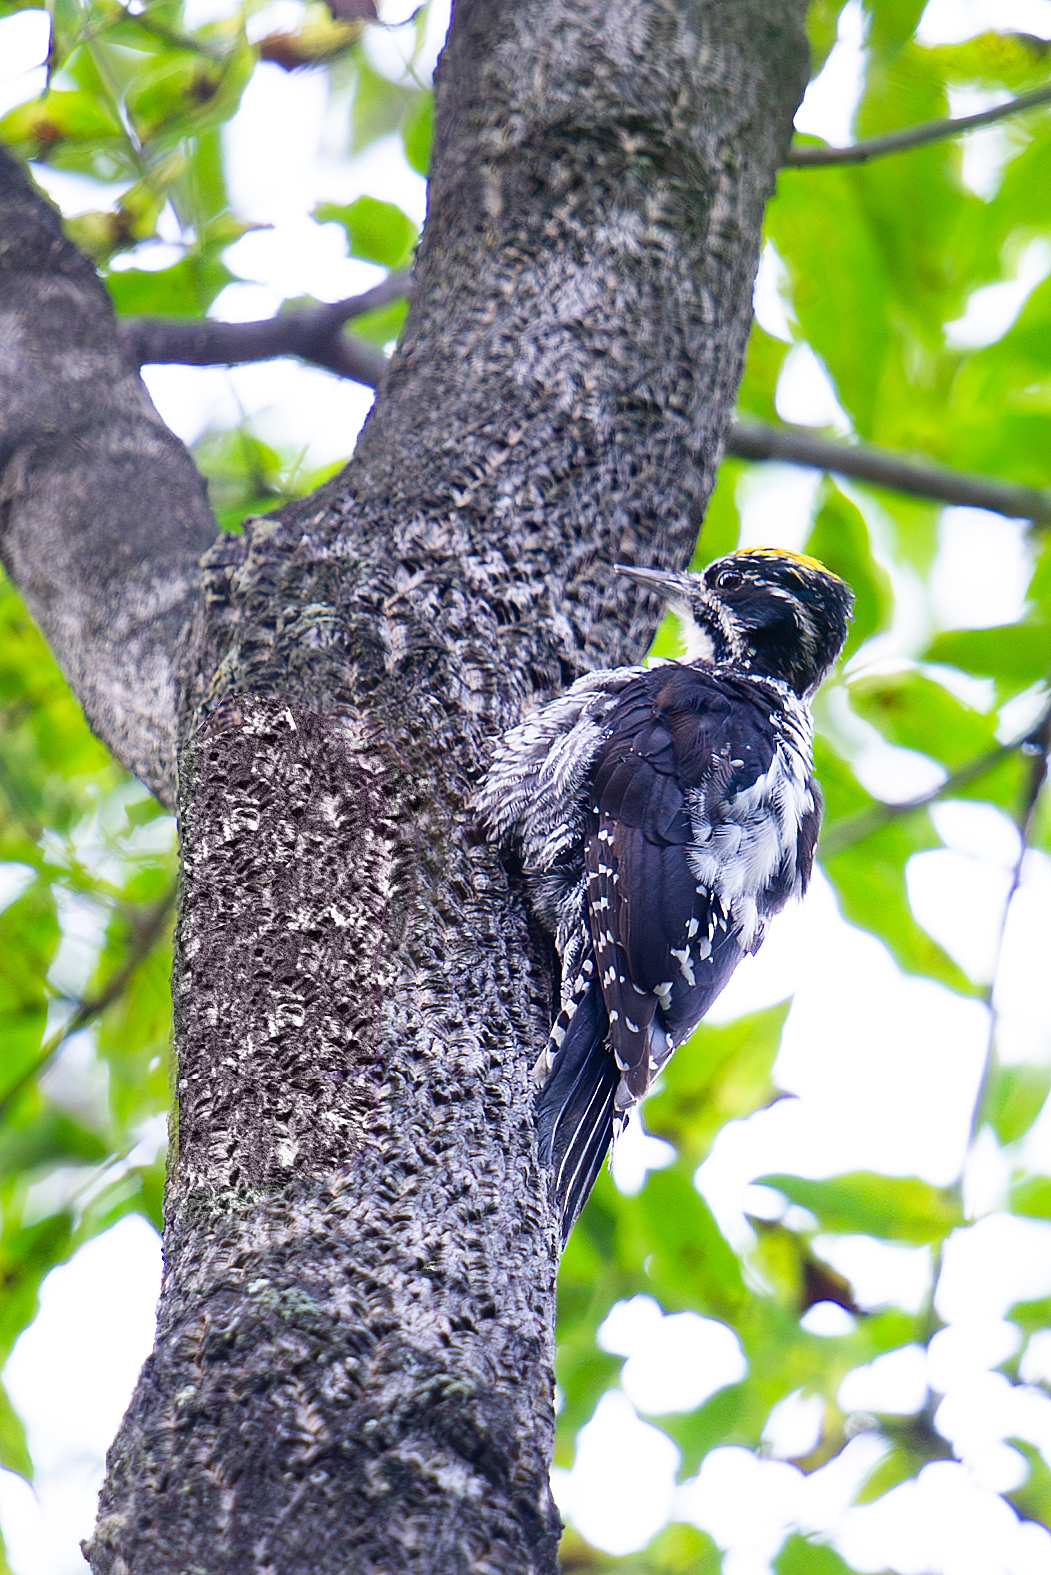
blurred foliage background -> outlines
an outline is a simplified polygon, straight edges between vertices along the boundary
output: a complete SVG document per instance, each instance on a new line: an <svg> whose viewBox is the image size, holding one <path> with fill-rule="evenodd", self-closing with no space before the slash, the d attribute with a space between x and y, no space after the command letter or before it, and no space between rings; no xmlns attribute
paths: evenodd
<svg viewBox="0 0 1051 1575"><path fill-rule="evenodd" d="M11 584L0 585L0 1365L34 1315L43 1277L130 1210L159 1226L168 1082L170 939L175 871L174 824L94 739ZM883 1445L856 1501L873 1501L953 1452L939 1428L937 1393L912 1415L849 1414L838 1398L845 1375L887 1353L928 1345L942 1327L932 1292L919 1310L866 1305L812 1244L839 1235L930 1247L936 1271L944 1242L966 1223L962 1187L860 1171L818 1180L777 1174L765 1183L784 1203L779 1217L753 1219L749 1244L730 1246L693 1179L722 1129L780 1097L772 1077L788 1003L700 1029L645 1106L646 1129L671 1147L632 1195L604 1173L565 1254L560 1288L558 1465L572 1464L578 1432L618 1383L623 1361L600 1331L617 1305L647 1296L666 1314L690 1312L734 1331L740 1373L695 1408L650 1418L676 1445L682 1480L724 1445L760 1452L773 1408L790 1397L820 1397L816 1436L795 1463L806 1474L831 1463L860 1428ZM766 264L787 324L782 336L755 324L739 404L742 412L773 422L785 360L808 345L838 402L828 430L1037 486L1051 485L1051 278L1037 284L1009 329L984 346L960 344L945 326L964 318L975 290L1010 279L1051 240L1051 115L1045 108L1001 123L999 164L984 192L964 181L965 142L951 139L864 166L784 170L768 212ZM1034 855L1051 853L1051 818L1040 788L1040 727L1051 668L1051 549L1037 530L1027 538L1034 571L1021 618L1009 627L940 628L928 613L907 657L880 660L911 605L924 602L939 543L939 505L825 478L814 495L806 547L855 586L859 602L846 668L819 701L818 766L828 805L820 860L845 917L879 938L903 971L994 1005L995 982L972 978L914 916L906 877L910 858L942 844L929 808L941 799L992 804L1015 821ZM380 72L366 47L372 7L352 1L300 7L291 25L260 29L252 0L220 20L192 26L178 0L54 0L47 90L0 120L0 136L21 158L99 182L99 209L68 221L69 233L95 258L118 312L200 317L234 278L224 253L249 227L228 199L222 135L258 62L325 74L347 104L350 154L397 133L411 168L426 173L432 112L430 88L409 63L397 82ZM853 127L856 138L947 115L953 103L1019 94L1048 81L1051 53L1040 39L996 32L941 47L917 42L920 0L870 0L864 8L864 85ZM1051 1086L1051 1042L1026 1062L1000 1062L994 1026L973 1117L972 1144L994 1142L1012 1168L1007 1210L1051 1220L1051 1178L1014 1162ZM312 489L326 475L265 444L248 426L205 434L195 449L223 529ZM644 1551L617 1560L569 1531L562 1551L568 1568L711 1573L723 1567L716 1542L692 1525L671 1522ZM349 254L394 270L410 263L417 226L396 204L365 197L315 213L345 229ZM936 784L914 805L884 801L858 778L859 737L873 728L888 744L926 757ZM701 563L737 544L752 465L726 460L697 551ZM1051 1529L1051 1463L1022 1439L1023 1479L1004 1495L1017 1515ZM836 1550L792 1533L773 1563L781 1575L836 1575L851 1568ZM999 1371L1017 1386L1020 1353L1051 1326L1051 1301L1012 1308L1019 1342ZM0 1392L0 1463L30 1478L33 1469L20 1417ZM842 4L818 0L810 14L815 77L835 43ZM397 338L405 306L396 302L347 329L381 348ZM179 236L180 260L160 269L140 266L159 227ZM840 1308L839 1334L806 1327L813 1307ZM671 626L654 649L675 650Z"/></svg>

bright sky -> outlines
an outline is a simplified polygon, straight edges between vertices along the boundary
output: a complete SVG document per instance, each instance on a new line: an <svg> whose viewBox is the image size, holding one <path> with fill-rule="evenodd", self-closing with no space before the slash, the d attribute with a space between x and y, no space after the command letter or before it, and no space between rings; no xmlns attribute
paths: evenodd
<svg viewBox="0 0 1051 1575"><path fill-rule="evenodd" d="M1010 1353L1015 1332L1003 1315L1013 1300L1051 1293L1051 1226L1001 1212L1009 1171L1023 1161L1051 1169L1051 1114L1009 1155L990 1141L970 1157L965 1184L971 1223L948 1242L937 1307L949 1326L926 1353L907 1347L847 1376L839 1396L848 1409L912 1412L925 1403L928 1383L943 1397L937 1419L958 1453L867 1507L850 1506L879 1446L863 1431L837 1460L806 1478L787 1460L808 1450L821 1422L813 1398L790 1396L771 1415L762 1458L737 1448L714 1451L695 1480L676 1486L676 1447L638 1414L689 1407L742 1374L744 1358L731 1330L690 1313L666 1317L649 1297L615 1306L601 1333L604 1345L627 1357L621 1387L606 1396L581 1436L575 1468L555 1475L562 1512L593 1542L618 1554L642 1546L670 1514L702 1525L726 1551L725 1575L766 1575L785 1534L795 1528L829 1537L858 1570L917 1575L1051 1575L1051 1535L1017 1519L996 1494L1022 1480L1024 1465L1005 1437L1031 1439L1051 1459L1051 1398L1036 1388L1013 1391L992 1369ZM721 1020L795 995L774 1077L792 1097L722 1131L697 1180L732 1243L748 1242L746 1214L770 1214L780 1199L752 1182L770 1170L822 1175L863 1166L948 1183L960 1172L988 1024L984 1006L900 973L880 942L841 920L830 887L819 876L805 905L777 923L758 958L744 963L711 1017ZM0 1517L15 1575L80 1575L105 1452L151 1342L161 1260L156 1234L135 1217L89 1244L45 1282L39 1316L19 1342L4 1374L39 1468L35 1494L14 1474L0 1473ZM308 218L317 201L373 193L422 218L426 191L391 137L351 164L342 152L346 105L328 103L322 76L259 66L226 140L237 208L273 228L244 237L227 257L246 282L224 290L213 313L234 320L266 315L288 294L334 299L368 287L379 271L346 258L341 232ZM249 414L263 437L308 449L308 464L348 454L372 399L367 391L289 361L231 371L152 367L147 380L161 413L186 441ZM920 920L976 979L988 978L1018 833L990 806L948 802L935 812L947 848L919 855L909 867L910 898ZM899 622L866 656L890 663L919 649L931 627L999 623L1018 616L1031 557L1022 526L975 510L945 510L931 602L898 575ZM999 991L1006 1059L1046 1056L1051 1008L1039 992L1047 962L1036 938L1051 933L1051 860L1030 852L1007 932ZM851 1278L862 1305L919 1306L930 1284L929 1253L855 1237L820 1242L827 1259ZM843 11L838 44L796 118L800 128L846 143L859 87L863 18L854 0ZM772 465L747 478L741 495L745 541L800 546L816 477ZM956 41L991 27L1051 37L1051 0L930 0L919 31L926 42ZM1047 243L1032 243L1013 282L977 291L953 331L959 344L987 344L1004 332L1051 263ZM47 26L39 10L0 21L0 111L39 92ZM849 426L817 357L802 344L787 357L776 400L784 420ZM865 782L891 797L906 798L939 780L929 759L892 748L855 720ZM635 1126L617 1150L614 1179L634 1191L667 1151ZM772 334L794 337L778 292L779 258L768 248L757 286L757 315ZM64 918L63 971L86 978L98 938L72 908ZM72 1101L99 1098L86 1043L73 1042L55 1080ZM985 133L969 139L968 179L976 191L995 189L1004 145ZM68 213L99 205L97 187L42 169L39 176ZM1051 1375L1051 1337L1037 1337L1022 1360L1027 1382ZM850 1315L825 1303L807 1316L814 1333L839 1334ZM137 256L137 266L167 266L177 255L175 235ZM285 25L298 14L297 0L278 0L254 26ZM0 905L18 895L19 875L0 880ZM396 73L396 37L375 64ZM859 498L880 542L879 507ZM433 60L443 29L435 16L428 43ZM197 0L201 19L223 3ZM1016 707L1011 733L1028 720Z"/></svg>

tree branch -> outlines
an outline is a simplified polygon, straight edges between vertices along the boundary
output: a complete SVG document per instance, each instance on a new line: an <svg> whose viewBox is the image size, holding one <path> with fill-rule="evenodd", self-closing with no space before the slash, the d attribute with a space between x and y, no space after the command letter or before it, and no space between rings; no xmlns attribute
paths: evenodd
<svg viewBox="0 0 1051 1575"><path fill-rule="evenodd" d="M216 534L204 484L186 450L162 422L118 341L111 302L91 263L63 235L58 213L7 153L0 150L0 555L95 730L122 762L170 806L174 798L176 670L199 580L198 560Z"/></svg>
<svg viewBox="0 0 1051 1575"><path fill-rule="evenodd" d="M995 958L985 996L989 1011L988 1031L983 1069L972 1113L969 1146L974 1144L984 1121L990 1117L990 1098L999 1070L997 1050L998 1019L997 992L1011 907L1021 885L1024 866L1029 848L1037 806L1048 775L1048 755L1051 748L1051 703L1020 746L1030 761L1024 791L1015 819L1019 834L1019 851L1013 868L1011 882L1002 911L997 939Z"/></svg>
<svg viewBox="0 0 1051 1575"><path fill-rule="evenodd" d="M135 970L153 948L175 904L176 888L174 882L139 918L135 925L125 961L97 994L79 1001L69 1019L45 1041L33 1062L0 1096L0 1122L4 1118L18 1095L39 1076L66 1042L114 1003L123 992Z"/></svg>
<svg viewBox="0 0 1051 1575"><path fill-rule="evenodd" d="M1051 705L1036 724L1010 742L987 751L962 765L935 788L912 799L897 803L877 803L843 819L821 835L819 852L822 858L831 858L849 849L895 820L908 816L983 778L1019 749L1038 757L1034 760L1032 780L1036 785L1027 798L1024 819L1027 827L1031 820L1037 798L1046 774L1047 736L1051 723Z"/></svg>
<svg viewBox="0 0 1051 1575"><path fill-rule="evenodd" d="M378 386L388 362L380 353L342 333L342 323L411 293L412 281L409 273L395 273L365 294L321 307L291 309L272 318L243 323L140 317L121 320L118 331L129 356L139 365L154 362L199 365L236 365L290 354L373 388ZM729 428L725 452L755 461L775 460L832 471L896 490L946 503L978 507L1051 525L1051 491L922 462L870 445L851 445L826 438L804 428L774 425L739 417Z"/></svg>
<svg viewBox="0 0 1051 1575"><path fill-rule="evenodd" d="M894 490L950 504L982 508L1011 517L1028 519L1039 525L1051 525L1051 491L975 473L959 471L930 462L923 463L892 451L862 444L850 445L823 437L803 428L773 425L742 417L734 422L727 437L726 452L751 460L777 460L801 466L823 469Z"/></svg>
<svg viewBox="0 0 1051 1575"><path fill-rule="evenodd" d="M344 323L410 294L412 277L405 271L391 274L367 292L335 303L289 310L269 319L232 324L208 319L129 317L118 322L118 335L127 354L138 366L150 363L174 363L192 365L237 365L291 354L370 387L376 387L387 363L383 355L363 342L350 339L341 331Z"/></svg>
<svg viewBox="0 0 1051 1575"><path fill-rule="evenodd" d="M1051 102L1051 82L1005 103L968 116L929 121L841 148L798 145L791 146L785 161L786 167L819 167L863 164L873 159L909 150L954 137Z"/></svg>

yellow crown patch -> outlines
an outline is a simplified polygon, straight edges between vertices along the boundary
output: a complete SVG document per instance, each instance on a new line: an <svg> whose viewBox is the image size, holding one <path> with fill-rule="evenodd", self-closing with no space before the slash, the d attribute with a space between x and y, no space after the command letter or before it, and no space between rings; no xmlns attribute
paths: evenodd
<svg viewBox="0 0 1051 1575"><path fill-rule="evenodd" d="M806 568L827 573L825 566L818 560L811 556L780 548L757 546L738 550L732 557L752 557L773 560L787 560Z"/></svg>

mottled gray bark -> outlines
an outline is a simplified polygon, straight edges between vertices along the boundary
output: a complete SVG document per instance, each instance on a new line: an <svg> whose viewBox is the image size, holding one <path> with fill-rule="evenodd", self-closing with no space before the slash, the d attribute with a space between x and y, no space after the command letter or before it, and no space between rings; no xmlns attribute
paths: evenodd
<svg viewBox="0 0 1051 1575"><path fill-rule="evenodd" d="M469 798L493 735L587 668L638 659L655 612L610 573L614 560L680 565L690 554L718 460L748 331L761 219L805 80L804 0L539 0L459 0L441 69L430 209L405 338L349 469L316 496L210 550L183 697L180 787L185 873L176 962L179 1124L166 1207L166 1269L157 1342L114 1448L89 1561L98 1573L553 1572L559 1522L548 1489L557 1229L535 1153L529 1069L547 1030L554 991L550 951L491 852L472 838Z"/></svg>
<svg viewBox="0 0 1051 1575"><path fill-rule="evenodd" d="M197 598L198 559L216 535L203 483L185 449L160 420L134 365L121 349L107 292L89 262L63 235L58 214L0 148L0 557L46 637L93 726L118 757L170 806L174 799L178 657Z"/></svg>

